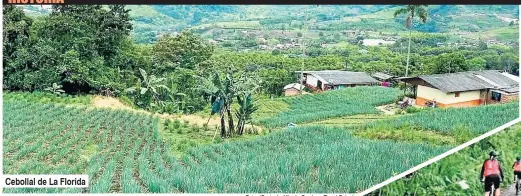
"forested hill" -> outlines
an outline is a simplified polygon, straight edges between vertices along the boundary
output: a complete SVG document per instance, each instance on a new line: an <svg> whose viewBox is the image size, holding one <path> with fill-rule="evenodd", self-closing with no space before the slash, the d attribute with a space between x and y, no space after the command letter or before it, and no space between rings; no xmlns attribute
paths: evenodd
<svg viewBox="0 0 521 196"><path fill-rule="evenodd" d="M261 29L265 31L282 30L302 30L306 7L309 14L309 29L318 31L333 32L348 30L361 30L382 33L394 34L406 31L404 25L405 17L393 17L394 10L401 6L394 5L263 5L129 5L130 13L133 20L134 36L138 43L151 43L157 40L158 35L165 33L179 32L186 29L193 29L204 36L209 37L215 29ZM511 22L519 18L519 7L514 5L428 5L429 19L425 24L416 23L413 29L420 32L439 33L446 33L456 38L493 39L500 41L516 41L518 31L514 31L509 27ZM26 7L26 11L35 14L46 13L38 6Z"/></svg>

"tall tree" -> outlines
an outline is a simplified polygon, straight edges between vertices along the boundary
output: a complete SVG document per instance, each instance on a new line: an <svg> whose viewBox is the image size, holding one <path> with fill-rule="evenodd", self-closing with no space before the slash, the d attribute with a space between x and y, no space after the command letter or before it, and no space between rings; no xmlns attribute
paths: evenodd
<svg viewBox="0 0 521 196"><path fill-rule="evenodd" d="M428 14L426 9L427 5L406 5L408 6L399 9L394 12L394 17L396 18L397 16L405 14L407 17L405 24L406 28L410 29L409 30L409 34L408 49L407 57L406 72L405 77L409 76L408 75L409 64L410 56L410 51L412 35L412 28L415 16L419 17L421 22L424 23L427 21L427 16Z"/></svg>
<svg viewBox="0 0 521 196"><path fill-rule="evenodd" d="M15 89L24 89L29 88L24 81L27 75L25 71L26 69L25 59L31 56L28 51L30 47L29 30L33 22L33 20L26 16L21 8L13 5L5 5L3 8L3 61L3 76L4 88Z"/></svg>
<svg viewBox="0 0 521 196"><path fill-rule="evenodd" d="M166 35L160 38L153 48L152 53L156 71L162 72L167 71L171 71L178 67L189 69L195 69L201 63L207 60L213 53L214 48L206 42L200 37L188 31L184 31L177 35Z"/></svg>
<svg viewBox="0 0 521 196"><path fill-rule="evenodd" d="M502 65L505 67L499 67L499 69L503 69L503 70L511 73L515 73L517 72L519 68L518 64L519 60L518 56L513 53L507 52L509 53L502 53L499 57L498 62L499 60L500 65Z"/></svg>
<svg viewBox="0 0 521 196"><path fill-rule="evenodd" d="M436 74L449 73L454 73L464 71L468 71L469 69L464 57L461 53L447 53L438 56L434 63L434 73Z"/></svg>

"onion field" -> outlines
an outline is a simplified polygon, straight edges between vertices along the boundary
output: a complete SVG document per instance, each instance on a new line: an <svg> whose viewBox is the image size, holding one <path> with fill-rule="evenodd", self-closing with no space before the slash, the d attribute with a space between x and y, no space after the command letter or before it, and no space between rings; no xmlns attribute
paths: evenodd
<svg viewBox="0 0 521 196"><path fill-rule="evenodd" d="M323 120L330 118L350 115L365 114L371 114L378 113L376 106L392 103L400 91L395 88L374 87L364 86L359 86L359 87L340 89L341 90L327 91L322 93L281 99L290 105L288 109L284 110L269 118L264 119L260 122L269 127L280 127L285 126L289 123L300 123Z"/></svg>
<svg viewBox="0 0 521 196"><path fill-rule="evenodd" d="M446 134L452 134L456 128L462 128L470 131L471 134L476 135L484 133L509 122L519 117L519 102L517 101L501 104L495 104L477 107L461 108L451 108L443 109L439 108L433 109L426 109L421 112L388 120L371 123L369 126L379 126L383 125L389 129L398 128L402 126L412 126L421 129L434 131Z"/></svg>
<svg viewBox="0 0 521 196"><path fill-rule="evenodd" d="M98 109L87 107L37 103L20 100L5 100L4 105L4 174L88 174L90 179L90 188L49 188L45 189L23 188L4 188L4 192L11 193L214 193L289 192L354 192L363 190L447 150L447 146L399 143L387 141L368 140L356 138L344 129L317 126L293 128L248 140L225 143L192 148L180 157L173 156L169 151L168 143L164 142L159 134L157 117L124 110Z"/></svg>

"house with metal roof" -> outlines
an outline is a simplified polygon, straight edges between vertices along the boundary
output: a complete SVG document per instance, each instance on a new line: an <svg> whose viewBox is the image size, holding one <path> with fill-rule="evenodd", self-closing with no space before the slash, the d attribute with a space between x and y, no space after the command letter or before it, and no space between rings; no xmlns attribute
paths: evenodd
<svg viewBox="0 0 521 196"><path fill-rule="evenodd" d="M339 89L347 87L353 87L363 85L379 85L380 82L372 77L368 74L364 72L338 71L340 70L326 70L322 71L303 71L303 81L304 85L318 91L323 91L328 90Z"/></svg>
<svg viewBox="0 0 521 196"><path fill-rule="evenodd" d="M283 88L285 96L295 96L300 94L300 93L304 88L304 86L298 83L292 83L287 85Z"/></svg>
<svg viewBox="0 0 521 196"><path fill-rule="evenodd" d="M425 75L414 77L403 77L397 79L413 86L413 90L416 101L416 105L426 105L426 103L435 101L439 107L462 107L498 103L502 103L517 99L519 92L519 77L508 73L495 70L486 70L484 71L471 71L445 74Z"/></svg>

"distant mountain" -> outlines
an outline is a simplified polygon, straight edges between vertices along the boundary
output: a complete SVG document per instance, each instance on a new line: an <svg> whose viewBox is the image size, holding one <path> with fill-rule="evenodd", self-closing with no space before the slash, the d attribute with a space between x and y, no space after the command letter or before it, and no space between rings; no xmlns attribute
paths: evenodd
<svg viewBox="0 0 521 196"><path fill-rule="evenodd" d="M392 13L400 6L396 5L264 5L128 5L134 26L134 36L137 42L144 43L154 42L161 33L177 32L187 29L197 30L201 34L213 33L212 29L261 29L270 31L277 30L302 30L306 8L308 11L309 29L314 30L330 32L349 30L359 30L388 33L398 33L406 31L404 26L405 16L394 18ZM519 7L514 5L428 5L429 18L428 22L424 24L415 23L414 30L421 32L438 33L444 33L478 39L491 37L495 39L512 41L517 40L517 36L512 34L519 31L508 28L511 21L516 21L519 17ZM36 9L37 6L25 6L27 12L34 16L39 12L44 14L49 11L45 9Z"/></svg>

